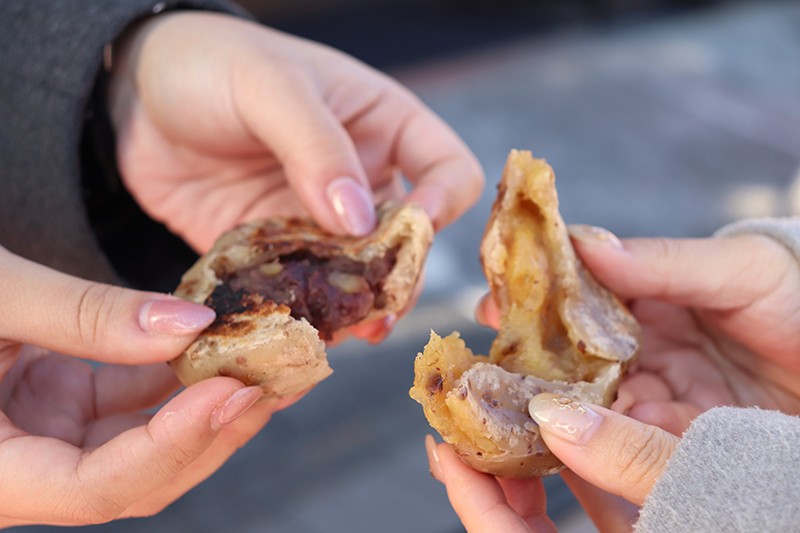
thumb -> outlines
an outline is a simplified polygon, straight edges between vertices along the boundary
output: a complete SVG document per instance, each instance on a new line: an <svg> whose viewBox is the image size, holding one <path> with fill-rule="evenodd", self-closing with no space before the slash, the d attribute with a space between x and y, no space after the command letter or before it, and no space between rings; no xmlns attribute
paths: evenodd
<svg viewBox="0 0 800 533"><path fill-rule="evenodd" d="M34 345L61 353L103 361L127 364L143 364L164 361L176 356L214 319L214 312L207 307L163 294L136 291L93 282L66 275L15 255L0 247L0 315L0 341Z"/></svg>
<svg viewBox="0 0 800 533"><path fill-rule="evenodd" d="M607 492L620 496L637 505L641 505L666 468L668 460L679 443L679 438L657 427L648 425L601 407L587 405L560 395L545 393L534 397L529 404L530 414L539 425L543 439L551 451L572 471L593 485Z"/></svg>

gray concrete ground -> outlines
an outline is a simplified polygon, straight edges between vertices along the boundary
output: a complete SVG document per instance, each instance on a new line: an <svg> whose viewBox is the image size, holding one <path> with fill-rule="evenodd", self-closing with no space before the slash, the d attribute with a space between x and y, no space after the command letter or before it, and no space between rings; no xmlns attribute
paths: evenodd
<svg viewBox="0 0 800 533"><path fill-rule="evenodd" d="M457 130L475 151L489 176L486 193L477 207L437 238L429 265L426 290L419 305L386 342L375 348L352 343L330 351L335 374L294 407L276 416L269 426L212 478L155 518L127 521L84 529L88 531L271 531L281 533L384 532L454 533L462 529L439 484L428 475L422 437L430 431L420 409L406 394L412 380L412 361L432 328L443 334L458 329L478 353L488 346L492 334L472 323L472 306L485 287L477 259L477 246L506 154L510 148L530 149L554 165L565 220L605 226L622 236L702 236L734 218L800 212L800 4L788 1L733 3L652 20L571 28L542 35L530 35L493 48L392 71ZM557 477L546 480L551 492L550 509L564 532L593 531Z"/></svg>

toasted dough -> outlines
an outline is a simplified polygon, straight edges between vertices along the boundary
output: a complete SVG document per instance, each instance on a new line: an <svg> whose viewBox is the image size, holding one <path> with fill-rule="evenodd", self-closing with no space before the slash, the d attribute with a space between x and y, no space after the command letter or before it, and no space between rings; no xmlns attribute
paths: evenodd
<svg viewBox="0 0 800 533"><path fill-rule="evenodd" d="M555 392L586 402L607 406L614 400L620 377L638 353L641 332L635 319L616 297L598 284L575 255L564 221L559 214L554 174L548 164L525 151L512 151L508 159L481 246L481 259L490 288L501 312L500 329L488 356L473 355L456 332L444 338L432 333L429 343L415 361L415 379L410 395L423 406L428 421L468 464L481 471L504 477L532 477L556 473L564 465L547 449L527 408L530 398L541 392Z"/></svg>
<svg viewBox="0 0 800 533"><path fill-rule="evenodd" d="M301 252L327 259L345 257L364 264L392 253L392 267L382 280L374 305L361 321L373 320L404 310L412 296L433 237L432 225L422 209L415 205L388 203L378 209L379 225L372 234L360 238L330 235L309 220L275 218L246 223L222 235L210 250L184 275L176 292L177 296L214 307L216 302L212 295L235 271L271 264L279 264L282 257ZM213 376L232 376L249 385L261 385L267 397L284 397L307 390L331 374L323 342L317 329L305 318L294 318L288 306L265 297L257 291L229 291L237 300L218 308L216 320L177 358L169 363L185 386Z"/></svg>

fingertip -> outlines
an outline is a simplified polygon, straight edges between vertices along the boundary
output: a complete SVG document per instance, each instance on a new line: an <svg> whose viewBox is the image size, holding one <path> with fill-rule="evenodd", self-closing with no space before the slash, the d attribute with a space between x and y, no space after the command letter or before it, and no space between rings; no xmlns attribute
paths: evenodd
<svg viewBox="0 0 800 533"><path fill-rule="evenodd" d="M438 232L461 216L480 199L485 183L483 172L478 162L465 146L451 147L451 151L438 157L433 156L430 160L421 155L418 163L425 160L425 165L419 167L400 164L414 186L413 190L407 195L407 201L420 205L432 221L434 229ZM428 148L418 148L420 152L425 152Z"/></svg>
<svg viewBox="0 0 800 533"><path fill-rule="evenodd" d="M214 310L201 304L196 303L169 296L165 296L155 299L151 299L144 302L141 307L138 314L138 322L143 332L172 336L186 336L195 335L211 324L217 316Z"/></svg>
<svg viewBox="0 0 800 533"><path fill-rule="evenodd" d="M667 461L677 445L677 437L658 428L598 406L590 406L574 400L551 394L540 394L531 401L530 411L533 418L539 423L542 436L549 449L571 470L597 487L623 497L629 501L638 505L642 503L665 468Z"/></svg>
<svg viewBox="0 0 800 533"><path fill-rule="evenodd" d="M210 433L220 428L212 428L211 417L213 412L218 409L233 395L246 387L239 381L233 378L220 376L202 380L187 387L173 397L155 413L149 424L151 428L165 426L169 429L173 429L182 431L192 428L203 433Z"/></svg>
<svg viewBox="0 0 800 533"><path fill-rule="evenodd" d="M498 306L491 293L486 293L479 301L475 310L475 319L478 324L495 329L499 329L500 325L500 311Z"/></svg>
<svg viewBox="0 0 800 533"><path fill-rule="evenodd" d="M446 224L442 219L445 206L444 190L440 187L433 184L421 184L410 193L407 197L407 201L420 206L429 218L433 226L435 231L439 231Z"/></svg>
<svg viewBox="0 0 800 533"><path fill-rule="evenodd" d="M553 436L578 446L586 445L602 423L604 419L594 408L568 397L559 394L543 393L535 396L530 400L528 408L530 415L539 426L545 440L549 436Z"/></svg>
<svg viewBox="0 0 800 533"><path fill-rule="evenodd" d="M446 479L442 468L438 450L438 446L433 436L429 434L427 434L424 441L426 452L428 457L430 473L434 479L444 484Z"/></svg>
<svg viewBox="0 0 800 533"><path fill-rule="evenodd" d="M341 227L347 234L355 236L364 236L374 231L377 224L377 215L371 190L358 180L352 177L344 176L332 180L325 188L326 198L337 220L337 225Z"/></svg>
<svg viewBox="0 0 800 533"><path fill-rule="evenodd" d="M211 413L210 420L210 424L212 431L219 431L222 427L231 423L244 414L253 405L265 395L260 386L247 386L233 392L222 404L217 406Z"/></svg>
<svg viewBox="0 0 800 533"><path fill-rule="evenodd" d="M601 247L614 250L623 250L624 246L621 240L614 234L610 231L604 228L596 226L581 224L573 224L568 226L568 231L573 241L589 247Z"/></svg>

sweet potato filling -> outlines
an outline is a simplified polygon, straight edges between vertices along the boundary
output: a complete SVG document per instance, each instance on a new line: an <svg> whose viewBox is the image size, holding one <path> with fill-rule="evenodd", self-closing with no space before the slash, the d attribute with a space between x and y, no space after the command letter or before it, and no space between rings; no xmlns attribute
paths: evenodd
<svg viewBox="0 0 800 533"><path fill-rule="evenodd" d="M553 392L600 405L611 405L620 376L638 351L639 329L634 318L614 296L598 284L575 255L565 224L559 213L553 171L544 161L533 158L529 152L511 151L481 246L481 259L490 289L500 311L500 328L487 356L473 354L456 332L443 338L432 332L430 340L415 361L415 380L409 394L423 406L426 418L467 464L497 476L527 477L551 474L563 466L545 447L536 424L527 412L528 400L542 392Z"/></svg>

